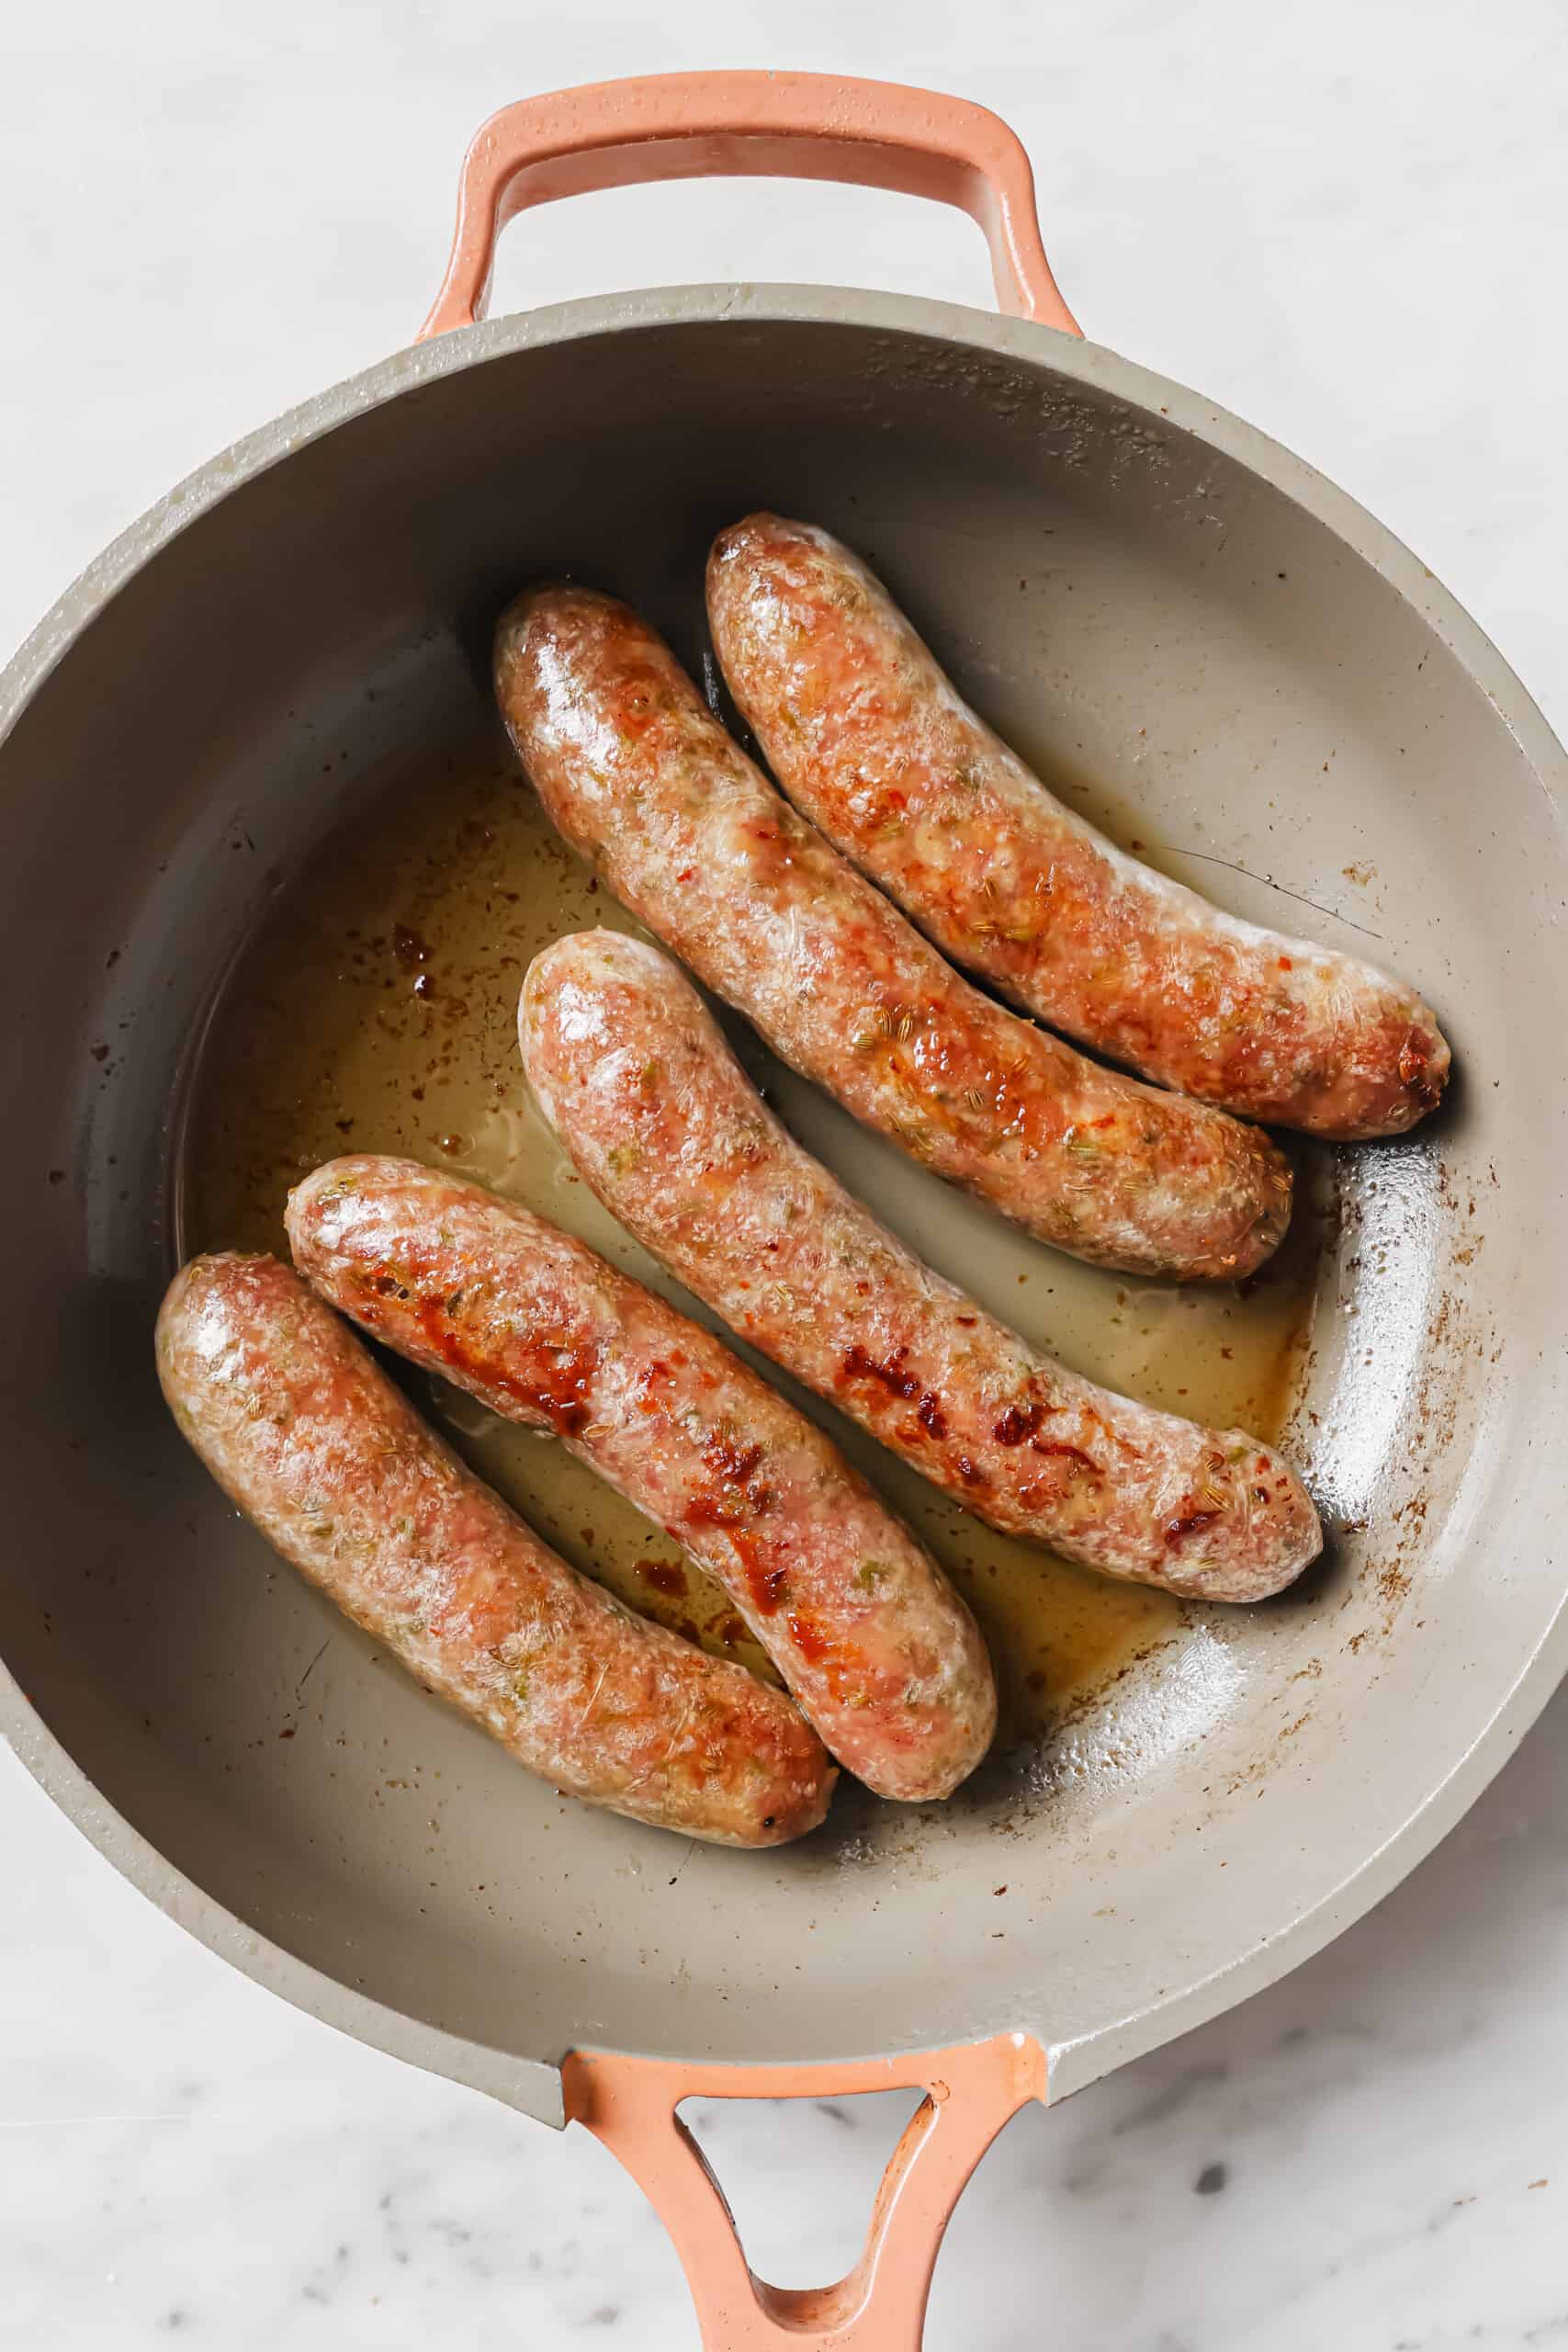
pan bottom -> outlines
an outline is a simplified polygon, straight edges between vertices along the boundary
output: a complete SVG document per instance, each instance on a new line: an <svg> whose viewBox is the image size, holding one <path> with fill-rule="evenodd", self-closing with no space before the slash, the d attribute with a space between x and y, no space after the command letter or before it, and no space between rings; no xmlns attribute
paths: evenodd
<svg viewBox="0 0 1568 2352"><path fill-rule="evenodd" d="M405 1154L474 1178L566 1226L710 1324L715 1323L615 1225L578 1178L531 1102L516 1051L514 1005L528 960L556 936L598 923L637 928L552 830L532 791L485 750L466 749L396 781L325 842L274 902L232 972L196 1074L186 1136L182 1249L286 1249L281 1213L287 1188L320 1161L349 1149ZM1053 1254L901 1161L774 1060L750 1033L732 1031L744 1059L788 1123L934 1261L1028 1334L1095 1378L1174 1409L1277 1440L1298 1389L1314 1289L1323 1220L1308 1201L1279 1261L1242 1290L1136 1284ZM1109 1691L1198 1620L1168 1595L1100 1578L986 1528L794 1384L780 1380L914 1522L977 1613L996 1656L1004 1708L998 1750L1032 1781L1051 1777L1051 1750ZM569 1558L640 1611L766 1675L772 1670L721 1591L661 1533L554 1442L504 1423L443 1381L394 1367L471 1463ZM1325 1170L1308 1153L1307 1190Z"/></svg>

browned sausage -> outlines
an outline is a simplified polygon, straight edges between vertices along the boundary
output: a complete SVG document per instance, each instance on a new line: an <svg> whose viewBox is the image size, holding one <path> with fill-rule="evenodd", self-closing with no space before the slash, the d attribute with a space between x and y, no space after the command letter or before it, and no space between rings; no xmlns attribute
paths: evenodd
<svg viewBox="0 0 1568 2352"><path fill-rule="evenodd" d="M1255 1601L1287 1584L1321 1549L1321 1531L1310 1498L1280 1455L1243 1432L1208 1430L1110 1393L1053 1363L917 1259L785 1132L757 1095L689 981L654 947L603 930L558 941L529 967L519 1018L525 1064L541 1106L582 1175L614 1215L730 1325L985 1520L1106 1573L1211 1600Z"/></svg>
<svg viewBox="0 0 1568 2352"><path fill-rule="evenodd" d="M1438 1103L1448 1074L1449 1048L1417 993L1363 962L1237 920L1120 850L1055 798L964 702L867 566L823 530L760 513L719 535L708 565L708 606L715 644L729 687L789 798L961 966L981 974L1023 1009L1160 1083L1247 1116L1345 1140L1402 1132Z"/></svg>
<svg viewBox="0 0 1568 2352"><path fill-rule="evenodd" d="M565 1791L645 1822L720 1843L763 1848L801 1836L823 1820L836 1776L815 1735L783 1694L634 1614L558 1557L429 1430L340 1319L276 1259L223 1254L196 1259L174 1279L157 1322L157 1362L164 1394L180 1428L223 1489L277 1550L433 1689L488 1730L523 1764Z"/></svg>
<svg viewBox="0 0 1568 2352"><path fill-rule="evenodd" d="M662 641L626 606L585 590L555 587L525 594L502 617L496 645L497 696L525 766L560 831L596 862L618 897L753 1023L781 1057L942 1175L976 1193L1036 1235L1090 1261L1139 1272L1226 1278L1253 1271L1283 1235L1291 1208L1290 1169L1269 1139L1207 1106L1186 1102L1102 1069L971 989L894 908L787 805L717 724Z"/></svg>
<svg viewBox="0 0 1568 2352"><path fill-rule="evenodd" d="M996 1698L989 1659L973 1618L912 1532L878 1499L826 1436L712 1335L563 1231L480 1187L405 1159L356 1155L321 1167L290 1194L287 1224L297 1266L331 1302L402 1354L456 1382L501 1415L552 1431L722 1583L832 1754L879 1794L908 1802L945 1797L981 1758L995 1728Z"/></svg>

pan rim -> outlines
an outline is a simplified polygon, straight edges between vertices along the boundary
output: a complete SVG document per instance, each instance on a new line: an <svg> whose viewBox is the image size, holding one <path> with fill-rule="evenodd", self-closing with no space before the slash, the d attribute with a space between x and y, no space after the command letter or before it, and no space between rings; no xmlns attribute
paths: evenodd
<svg viewBox="0 0 1568 2352"><path fill-rule="evenodd" d="M111 598L171 541L234 491L339 426L425 384L528 348L672 325L819 324L925 336L1029 365L1047 364L1059 375L1156 413L1232 458L1308 513L1392 586L1473 678L1522 752L1560 831L1568 834L1568 758L1525 687L1472 618L1409 548L1306 461L1202 396L1095 344L976 309L901 295L814 286L707 284L587 298L476 325L391 355L262 425L200 466L116 537L63 593L0 674L0 748L36 694ZM221 1957L307 2012L393 2055L463 2082L558 2127L565 2120L558 2064L511 2055L406 2015L315 1969L235 1917L163 1855L112 1806L39 1716L0 1661L0 1733L44 1792L137 1890ZM1427 1855L1495 1776L1568 1668L1568 1593L1562 1595L1486 1724L1393 1834L1310 1908L1214 1972L1070 2044L1046 2045L1054 2095L1060 2098L1279 1979L1363 1915Z"/></svg>

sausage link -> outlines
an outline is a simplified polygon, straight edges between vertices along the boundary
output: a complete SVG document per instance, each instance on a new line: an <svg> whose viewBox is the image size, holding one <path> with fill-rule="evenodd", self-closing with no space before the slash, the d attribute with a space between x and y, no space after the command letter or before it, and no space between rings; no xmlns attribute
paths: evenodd
<svg viewBox="0 0 1568 2352"><path fill-rule="evenodd" d="M495 650L498 700L523 763L559 831L601 867L616 896L755 1025L781 1057L941 1175L976 1193L1040 1238L1095 1262L1139 1272L1226 1279L1252 1272L1279 1242L1290 1219L1291 1170L1270 1141L1208 1106L1186 1102L1102 1069L978 993L779 796L716 722L661 639L624 605L588 591L553 586L525 594L502 616Z"/></svg>
<svg viewBox="0 0 1568 2352"><path fill-rule="evenodd" d="M724 1587L833 1755L879 1794L909 1802L947 1796L981 1758L995 1729L996 1697L989 1658L974 1620L928 1554L818 1430L713 1336L569 1235L484 1189L408 1160L357 1155L321 1167L290 1194L287 1223L296 1263L316 1289L389 1346L459 1385L503 1417L550 1431L659 1525Z"/></svg>
<svg viewBox="0 0 1568 2352"><path fill-rule="evenodd" d="M762 1848L797 1838L824 1819L836 1774L815 1735L783 1694L631 1612L555 1555L423 1423L343 1323L276 1259L224 1254L196 1259L175 1277L157 1320L157 1363L164 1392L179 1427L221 1487L276 1548L421 1679L493 1735L517 1760L563 1791L655 1826L725 1844Z"/></svg>
<svg viewBox="0 0 1568 2352"><path fill-rule="evenodd" d="M962 967L982 975L1024 1010L1162 1084L1249 1117L1347 1141L1403 1132L1438 1102L1450 1057L1432 1013L1415 992L1365 963L1239 921L1121 851L1056 799L964 702L872 571L826 531L761 513L719 534L708 564L708 609L715 645L729 688L789 799Z"/></svg>
<svg viewBox="0 0 1568 2352"><path fill-rule="evenodd" d="M1209 1600L1255 1601L1286 1586L1322 1548L1317 1514L1298 1479L1278 1454L1243 1432L1209 1430L1119 1396L1058 1366L915 1257L789 1136L756 1093L693 987L671 961L648 944L604 930L561 939L534 960L524 987L519 1028L526 1070L543 1110L582 1176L615 1216L737 1330L984 1520L1107 1574Z"/></svg>

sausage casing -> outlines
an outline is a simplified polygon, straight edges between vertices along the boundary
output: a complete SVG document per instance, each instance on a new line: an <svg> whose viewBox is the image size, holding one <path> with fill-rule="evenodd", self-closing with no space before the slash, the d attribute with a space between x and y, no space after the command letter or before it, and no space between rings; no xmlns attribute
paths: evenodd
<svg viewBox="0 0 1568 2352"><path fill-rule="evenodd" d="M563 1791L656 1826L721 1843L760 1848L800 1837L824 1818L836 1775L816 1736L783 1694L633 1613L557 1556L428 1429L343 1322L276 1259L223 1254L196 1259L175 1277L157 1320L157 1362L164 1392L180 1428L224 1490L278 1551L434 1690L491 1732L520 1762Z"/></svg>
<svg viewBox="0 0 1568 2352"><path fill-rule="evenodd" d="M500 1414L553 1432L721 1582L833 1755L881 1795L909 1801L944 1797L979 1761L994 1731L997 1702L989 1659L975 1621L925 1550L821 1431L714 1336L565 1232L479 1186L404 1159L355 1155L321 1166L291 1193L287 1221L296 1265L318 1291L397 1351L458 1384Z"/></svg>
<svg viewBox="0 0 1568 2352"><path fill-rule="evenodd" d="M709 559L707 596L713 638L728 686L789 799L962 967L980 974L1024 1010L1162 1084L1253 1118L1347 1141L1402 1132L1438 1103L1448 1074L1449 1048L1419 995L1362 961L1239 921L1122 851L1055 798L960 698L929 650L866 565L824 530L762 513L720 533Z"/></svg>
<svg viewBox="0 0 1568 2352"><path fill-rule="evenodd" d="M1284 1234L1292 1204L1289 1165L1268 1138L1209 1106L1182 1101L1100 1067L979 993L775 791L713 718L665 644L626 606L588 590L548 586L517 598L499 623L494 667L499 703L525 767L560 832L599 865L617 897L753 1023L782 1057L941 1175L977 1193L1040 1238L1090 1261L1131 1272L1226 1279L1253 1272Z"/></svg>
<svg viewBox="0 0 1568 2352"><path fill-rule="evenodd" d="M983 1519L1110 1575L1212 1600L1255 1601L1287 1585L1322 1547L1317 1514L1299 1480L1277 1453L1243 1432L1209 1430L1111 1393L1057 1365L917 1259L790 1136L761 1100L687 978L652 946L603 930L558 940L533 962L525 984L519 1022L525 1061L536 1097L581 1174L615 1216L735 1329Z"/></svg>

